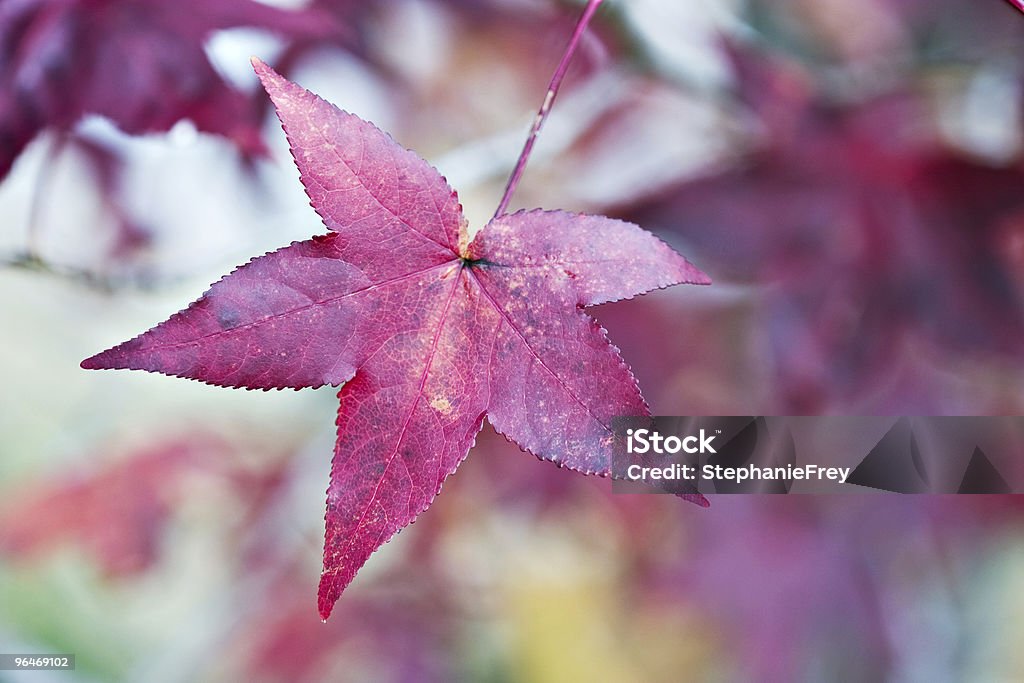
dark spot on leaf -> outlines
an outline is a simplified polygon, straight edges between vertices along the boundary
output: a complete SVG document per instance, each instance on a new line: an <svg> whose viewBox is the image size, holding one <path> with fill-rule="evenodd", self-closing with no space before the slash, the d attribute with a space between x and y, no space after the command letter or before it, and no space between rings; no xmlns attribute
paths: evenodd
<svg viewBox="0 0 1024 683"><path fill-rule="evenodd" d="M241 319L241 315L237 308L228 306L224 306L217 311L217 321L220 327L224 330L229 330L239 326Z"/></svg>

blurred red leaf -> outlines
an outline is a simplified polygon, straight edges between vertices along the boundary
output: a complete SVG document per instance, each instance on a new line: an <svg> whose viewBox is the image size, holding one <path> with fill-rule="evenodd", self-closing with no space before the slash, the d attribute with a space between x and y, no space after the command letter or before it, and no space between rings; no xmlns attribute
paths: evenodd
<svg viewBox="0 0 1024 683"><path fill-rule="evenodd" d="M196 476L203 476L226 486L236 497L240 508L239 525L249 525L256 519L280 484L282 471L278 462L266 467L244 462L228 444L216 437L197 432L187 436L168 438L158 445L133 452L99 469L27 487L9 497L0 508L0 552L25 559L63 544L79 544L111 576L125 576L146 570L157 560L163 530L181 500L187 482Z"/></svg>
<svg viewBox="0 0 1024 683"><path fill-rule="evenodd" d="M204 43L214 31L241 26L267 29L290 39L321 37L339 32L327 13L309 10L284 10L251 0L6 0L0 4L0 178L4 177L23 148L44 128L68 129L88 112L108 117L129 134L163 131L185 117L192 120L200 130L230 137L245 154L262 152L259 130L262 114L259 100L232 87L215 71L204 51Z"/></svg>
<svg viewBox="0 0 1024 683"><path fill-rule="evenodd" d="M701 256L734 279L761 284L758 315L783 397L783 412L816 412L830 409L868 389L892 371L905 338L912 335L948 354L973 353L1024 354L1024 295L1013 252L1024 211L1024 171L1019 164L999 166L968 157L942 145L923 123L929 121L928 102L908 87L858 102L834 102L814 87L813 77L780 57L732 47L740 94L766 124L763 144L731 167L614 211L630 220L678 232Z"/></svg>
<svg viewBox="0 0 1024 683"><path fill-rule="evenodd" d="M29 487L6 500L0 513L0 549L8 555L31 556L61 543L80 543L110 575L125 575L145 570L156 559L161 530L167 519L176 498L182 475L201 461L196 457L208 452L211 445L192 440L167 443L78 478Z"/></svg>
<svg viewBox="0 0 1024 683"><path fill-rule="evenodd" d="M83 367L144 369L225 386L264 389L345 384L339 392L338 437L328 494L327 529L319 605L323 618L370 554L424 510L470 449L486 415L498 431L534 455L584 473L609 474L612 443L609 421L615 416L649 413L631 373L598 324L581 309L678 283L708 283L705 275L638 226L600 217L537 210L496 217L470 242L456 194L433 168L371 125L292 84L258 61L255 66L276 106L312 204L333 232L257 258L217 283L199 301L147 333L83 362Z"/></svg>

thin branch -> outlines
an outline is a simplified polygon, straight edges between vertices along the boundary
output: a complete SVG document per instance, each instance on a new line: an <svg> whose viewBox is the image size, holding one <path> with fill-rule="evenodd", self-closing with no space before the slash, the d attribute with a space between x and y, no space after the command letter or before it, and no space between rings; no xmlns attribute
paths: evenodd
<svg viewBox="0 0 1024 683"><path fill-rule="evenodd" d="M57 264L46 260L37 254L28 251L0 254L0 270L18 270L52 276L82 285L106 293L129 289L140 291L156 291L185 281L185 277L177 276L161 278L143 273L139 274L109 275L77 266Z"/></svg>
<svg viewBox="0 0 1024 683"><path fill-rule="evenodd" d="M569 63L590 21L602 0L588 0L587 6L577 23L568 45L552 77L542 105L537 114L516 165L507 183L504 194L494 215L495 218L504 214L522 175L536 139L550 111L568 68Z"/></svg>

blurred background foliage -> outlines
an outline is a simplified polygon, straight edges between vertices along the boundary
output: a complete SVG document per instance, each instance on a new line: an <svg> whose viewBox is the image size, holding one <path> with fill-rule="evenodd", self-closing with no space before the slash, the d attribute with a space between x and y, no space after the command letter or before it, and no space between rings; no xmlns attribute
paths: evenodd
<svg viewBox="0 0 1024 683"><path fill-rule="evenodd" d="M248 67L256 53L297 81L387 130L446 173L476 227L488 219L581 4L551 0L317 0L270 5L242 0L0 0L0 378L0 652L76 652L76 673L0 674L0 680L165 681L793 681L1024 681L1024 504L1014 497L716 497L707 511L661 496L613 496L607 482L574 476L520 453L488 429L431 510L370 560L324 626L315 610L334 407L333 391L247 394L141 373L84 373L78 361L168 317L224 272L260 253L324 230L306 202L279 128ZM659 414L1021 414L1024 401L1024 19L1002 1L906 0L607 0L582 47L513 204L603 213L636 221L677 247L716 280L711 288L676 288L596 310Z"/></svg>

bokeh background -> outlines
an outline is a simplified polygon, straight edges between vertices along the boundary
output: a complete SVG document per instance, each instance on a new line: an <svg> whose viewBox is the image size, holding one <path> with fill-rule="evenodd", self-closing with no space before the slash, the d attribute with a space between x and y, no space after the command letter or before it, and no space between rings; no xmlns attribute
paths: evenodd
<svg viewBox="0 0 1024 683"><path fill-rule="evenodd" d="M377 124L442 169L477 227L489 218L582 4L552 0L319 0L265 4L240 0L0 0L0 652L75 652L75 673L0 674L9 681L1016 681L1024 676L1024 503L1013 497L959 496L715 497L707 511L665 496L613 496L609 485L543 464L485 429L469 458L429 511L371 558L324 625L315 610L335 403L334 391L236 392L145 373L81 371L80 360L152 326L200 295L212 280L253 256L324 230L307 203L275 119L247 63L253 53L339 105ZM658 234L713 276L711 288L679 287L596 309L659 414L1021 415L1024 387L1024 17L1001 0L606 0L587 35L512 206L562 208L632 219Z"/></svg>

